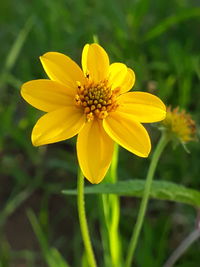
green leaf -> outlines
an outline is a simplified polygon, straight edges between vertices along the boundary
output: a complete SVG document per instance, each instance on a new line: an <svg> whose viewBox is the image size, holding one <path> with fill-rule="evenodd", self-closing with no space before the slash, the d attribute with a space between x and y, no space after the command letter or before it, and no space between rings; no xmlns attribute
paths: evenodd
<svg viewBox="0 0 200 267"><path fill-rule="evenodd" d="M6 58L4 67L2 72L0 76L0 87L4 87L4 84L8 82L12 84L16 84L13 86L15 87L19 86L20 82L15 77L10 74L11 70L15 64L19 55L26 40L28 35L32 28L34 23L34 18L32 15L27 21L24 26L19 33L10 50ZM10 78L10 82L9 80Z"/></svg>
<svg viewBox="0 0 200 267"><path fill-rule="evenodd" d="M15 195L13 198L9 198L6 203L4 207L1 211L0 216L0 227L2 227L5 223L7 219L22 203L32 194L33 190L34 189L28 188L24 190Z"/></svg>
<svg viewBox="0 0 200 267"><path fill-rule="evenodd" d="M147 33L144 38L145 41L152 39L160 35L164 32L166 31L173 26L179 23L189 19L193 17L199 17L200 15L200 8L191 8L189 9L187 8L181 11L177 14L168 17L162 21L154 27L148 32Z"/></svg>
<svg viewBox="0 0 200 267"><path fill-rule="evenodd" d="M57 249L53 247L53 248L50 247L46 238L45 234L44 234L42 229L35 214L30 210L28 210L27 213L29 219L35 234L39 242L41 249L43 255L49 267L69 267L68 263L67 263Z"/></svg>
<svg viewBox="0 0 200 267"><path fill-rule="evenodd" d="M200 206L200 191L188 188L187 187L170 182L162 181L153 181L150 194L150 197L155 199L172 201L174 202L178 202L195 206ZM104 183L98 185L94 185L85 187L85 194L117 194L121 196L125 196L142 197L145 185L145 181L136 179L135 180L121 181L114 184ZM74 190L65 190L61 192L69 195L76 195L78 191Z"/></svg>
<svg viewBox="0 0 200 267"><path fill-rule="evenodd" d="M52 258L55 263L53 266L56 267L69 267L68 263L66 262L60 253L56 248L52 248L50 249L50 253L52 257Z"/></svg>
<svg viewBox="0 0 200 267"><path fill-rule="evenodd" d="M34 17L30 17L27 21L24 27L19 33L15 41L12 46L8 55L6 59L5 65L5 69L9 72L15 63L19 54L21 51L23 45L26 40L27 37L29 33L32 28L34 20Z"/></svg>

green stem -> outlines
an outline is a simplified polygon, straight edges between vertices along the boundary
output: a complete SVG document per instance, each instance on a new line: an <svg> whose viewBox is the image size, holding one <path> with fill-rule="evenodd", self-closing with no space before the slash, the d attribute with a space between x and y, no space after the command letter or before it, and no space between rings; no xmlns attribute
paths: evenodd
<svg viewBox="0 0 200 267"><path fill-rule="evenodd" d="M115 267L121 266L121 245L119 233L119 229L120 211L120 206L119 197L118 195L110 194L108 197L108 204L110 207L110 225L108 231L109 235L111 258L112 262L112 266ZM114 152L110 169L110 175L111 181L112 183L116 183L118 179L117 174L118 159L119 151L119 147L116 143L115 145Z"/></svg>
<svg viewBox="0 0 200 267"><path fill-rule="evenodd" d="M131 265L136 247L138 242L138 240L141 230L143 224L144 218L146 211L150 193L152 181L153 179L156 167L161 154L167 144L169 140L168 136L167 135L163 133L155 150L151 161L147 175L144 191L143 196L140 207L137 219L129 245L127 257L126 262L126 267L131 267Z"/></svg>
<svg viewBox="0 0 200 267"><path fill-rule="evenodd" d="M111 164L110 169L110 175L111 181L112 183L116 183L117 179L118 181L117 172L118 160L119 150L119 146L116 144L115 143L114 150L114 151Z"/></svg>
<svg viewBox="0 0 200 267"><path fill-rule="evenodd" d="M107 238L109 242L109 247L112 267L116 267L121 266L121 244L119 234L119 227L120 211L120 207L119 196L112 194L107 195L103 194L102 197L102 203L105 220L105 221L107 228ZM115 144L115 146L111 165L107 177L107 181L111 182L112 183L116 183L117 179L118 153L119 148L117 144Z"/></svg>
<svg viewBox="0 0 200 267"><path fill-rule="evenodd" d="M78 176L77 189L77 199L78 211L80 226L81 231L87 257L88 261L90 267L95 267L97 266L94 254L91 243L89 233L88 227L85 210L84 191L84 177L81 171L79 170Z"/></svg>

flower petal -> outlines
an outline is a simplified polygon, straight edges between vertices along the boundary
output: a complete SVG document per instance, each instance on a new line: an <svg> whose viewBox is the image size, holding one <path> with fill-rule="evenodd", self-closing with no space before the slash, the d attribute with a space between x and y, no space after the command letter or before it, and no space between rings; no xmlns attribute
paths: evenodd
<svg viewBox="0 0 200 267"><path fill-rule="evenodd" d="M109 83L114 91L115 88L120 88L119 94L121 94L130 90L133 86L135 82L135 75L132 69L128 68L127 67L125 64L121 63L114 63L109 66Z"/></svg>
<svg viewBox="0 0 200 267"><path fill-rule="evenodd" d="M77 143L77 153L80 167L85 177L92 183L96 184L101 182L105 175L110 165L112 157L113 151L113 145L114 143L104 130L102 126L102 122L98 120L94 119L93 121L86 123L84 127L81 131L78 136Z"/></svg>
<svg viewBox="0 0 200 267"><path fill-rule="evenodd" d="M62 84L55 81L54 81L42 79L38 80L34 80L27 82L22 85L21 94L24 99L30 104L36 108L43 111L48 112L61 108L65 106L69 106L74 105L74 99L76 91L71 87L67 87Z"/></svg>
<svg viewBox="0 0 200 267"><path fill-rule="evenodd" d="M134 117L133 117L117 111L113 112L111 112L108 117L105 118L103 122L103 126L108 135L116 142L123 147L133 153L141 157L147 157L151 149L151 145L149 136L146 130L141 124L136 121L135 121Z"/></svg>
<svg viewBox="0 0 200 267"><path fill-rule="evenodd" d="M83 116L83 114L81 110L75 107L66 107L61 109L50 112L41 117L37 122L33 129L32 134L32 142L34 146L38 146L53 143L60 141L65 140L72 137L78 133L79 133L85 122L85 116Z"/></svg>
<svg viewBox="0 0 200 267"><path fill-rule="evenodd" d="M109 65L109 60L108 56L106 52L100 45L94 43L90 45L88 44L86 44L83 50L82 57L82 67L84 71L85 74L89 74L89 77L96 82L98 82L107 78Z"/></svg>
<svg viewBox="0 0 200 267"><path fill-rule="evenodd" d="M127 71L126 78L125 76L123 83L122 81L120 92L121 94L127 92L134 86L135 82L135 75L134 71L130 68L128 68Z"/></svg>
<svg viewBox="0 0 200 267"><path fill-rule="evenodd" d="M87 64L88 52L90 45L88 44L86 44L83 49L82 54L82 60L81 58L82 67L85 77L88 73L87 72L88 68L87 70Z"/></svg>
<svg viewBox="0 0 200 267"><path fill-rule="evenodd" d="M117 99L118 105L119 103L118 111L123 112L129 114L134 117L137 121L145 123L155 122L163 120L166 116L166 108L163 102L157 97L156 96L149 93L141 92L130 92L119 96Z"/></svg>
<svg viewBox="0 0 200 267"><path fill-rule="evenodd" d="M121 63L112 63L109 67L109 84L113 90L114 89L120 87L121 87L122 83L124 80L127 74L127 68L125 64Z"/></svg>
<svg viewBox="0 0 200 267"><path fill-rule="evenodd" d="M82 71L78 65L71 59L67 56L61 53L55 52L49 52L44 54L44 55L40 57L41 62L49 78L52 80L60 82L66 85L72 86L76 88L77 86L77 81L81 82L79 83L84 83L85 79L85 78Z"/></svg>

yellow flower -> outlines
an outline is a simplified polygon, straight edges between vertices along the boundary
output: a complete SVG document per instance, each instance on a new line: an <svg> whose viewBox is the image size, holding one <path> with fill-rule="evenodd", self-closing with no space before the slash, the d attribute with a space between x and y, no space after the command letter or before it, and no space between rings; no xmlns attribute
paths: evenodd
<svg viewBox="0 0 200 267"><path fill-rule="evenodd" d="M167 109L166 118L162 122L162 124L167 132L168 135L173 139L182 143L182 144L186 144L188 142L196 139L196 125L194 121L191 117L190 114L185 112L185 110L180 111L178 106L172 110L170 106Z"/></svg>
<svg viewBox="0 0 200 267"><path fill-rule="evenodd" d="M34 80L23 84L21 92L23 98L30 104L38 109L47 113L38 120L32 132L32 142L34 146L38 146L65 140L78 134L77 143L77 153L80 166L85 177L92 183L99 183L104 177L110 165L112 157L114 141L126 149L139 156L143 157L147 157L150 151L151 147L150 139L147 132L141 123L157 122L164 119L166 115L165 106L161 100L155 96L148 93L140 92L128 92L134 84L135 80L134 72L124 64L120 63L109 63L108 55L100 45L94 43L85 45L82 54L82 69L72 60L67 56L63 54L55 52L49 52L40 57L41 62L50 80L46 79Z"/></svg>

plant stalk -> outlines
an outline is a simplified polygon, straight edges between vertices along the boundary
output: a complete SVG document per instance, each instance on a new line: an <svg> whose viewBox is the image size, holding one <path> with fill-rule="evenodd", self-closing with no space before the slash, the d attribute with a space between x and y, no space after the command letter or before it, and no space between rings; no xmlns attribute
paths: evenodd
<svg viewBox="0 0 200 267"><path fill-rule="evenodd" d="M170 139L168 137L164 132L161 137L153 154L151 162L148 171L145 185L143 197L141 202L139 211L137 219L132 235L129 245L126 261L126 267L131 267L135 250L138 242L139 237L142 227L147 207L151 188L152 181L153 179L157 164L162 152Z"/></svg>
<svg viewBox="0 0 200 267"><path fill-rule="evenodd" d="M77 189L77 199L78 211L80 226L81 231L87 257L88 262L90 267L97 267L97 266L94 254L92 247L90 238L89 233L86 215L85 209L84 192L84 177L81 171L79 170L78 176Z"/></svg>
<svg viewBox="0 0 200 267"><path fill-rule="evenodd" d="M109 246L111 261L112 267L116 267L121 266L121 245L119 233L120 208L120 200L118 195L112 194L103 194L102 197L102 203L105 220L105 221L107 228L107 238L109 242ZM116 183L118 179L117 174L118 158L119 148L117 144L115 144L113 156L111 164L107 178L110 183Z"/></svg>

